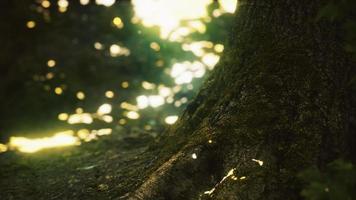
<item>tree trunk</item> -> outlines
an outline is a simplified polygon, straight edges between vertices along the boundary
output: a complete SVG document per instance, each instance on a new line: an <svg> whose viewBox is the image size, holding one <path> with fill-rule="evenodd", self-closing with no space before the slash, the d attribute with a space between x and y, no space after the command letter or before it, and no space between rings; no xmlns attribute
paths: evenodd
<svg viewBox="0 0 356 200"><path fill-rule="evenodd" d="M159 143L151 148L155 151L159 150L158 159L150 170L150 174L145 181L136 191L129 195L129 199L232 199L253 200L300 199L301 184L297 177L300 171L311 166L316 166L322 169L326 163L341 157L350 159L354 151L351 147L355 140L349 122L354 114L348 82L353 72L352 64L343 48L338 25L323 21L316 21L316 15L321 6L322 0L240 0L235 22L227 49L221 61L206 82L194 101L190 103L183 115L174 127L167 131Z"/></svg>

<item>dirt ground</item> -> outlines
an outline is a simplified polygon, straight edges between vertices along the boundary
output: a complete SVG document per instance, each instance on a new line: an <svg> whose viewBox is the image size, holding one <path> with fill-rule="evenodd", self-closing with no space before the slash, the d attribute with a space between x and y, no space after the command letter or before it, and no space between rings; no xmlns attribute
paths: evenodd
<svg viewBox="0 0 356 200"><path fill-rule="evenodd" d="M99 140L86 143L78 146L44 150L33 154L27 154L16 152L7 152L0 155L0 200L20 200L24 199L29 200L33 199L38 200L43 199L47 200L64 199L126 199L127 192L131 191L142 182L146 175L145 174L156 159L153 153L145 153L148 145L154 141L154 138L148 134L141 134L134 136L127 136L123 137L118 133L113 133L112 135L100 138Z"/></svg>

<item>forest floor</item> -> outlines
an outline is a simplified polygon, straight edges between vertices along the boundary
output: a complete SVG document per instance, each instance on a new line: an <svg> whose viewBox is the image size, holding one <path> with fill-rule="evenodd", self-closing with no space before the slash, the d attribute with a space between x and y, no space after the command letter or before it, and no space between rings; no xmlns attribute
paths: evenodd
<svg viewBox="0 0 356 200"><path fill-rule="evenodd" d="M43 150L33 154L27 154L16 152L7 152L0 155L0 199L3 200L32 200L81 199L126 199L127 193L141 184L145 177L148 170L156 159L155 155L151 153L147 153L148 144L154 141L154 137L148 134L138 134L134 136L121 137L119 133L113 133L112 135L100 138L99 140L87 143L77 146L54 149Z"/></svg>

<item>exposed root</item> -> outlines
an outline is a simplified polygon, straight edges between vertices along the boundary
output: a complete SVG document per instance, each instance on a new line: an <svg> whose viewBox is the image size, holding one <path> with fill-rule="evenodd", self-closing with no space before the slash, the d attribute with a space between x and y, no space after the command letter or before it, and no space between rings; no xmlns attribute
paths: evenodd
<svg viewBox="0 0 356 200"><path fill-rule="evenodd" d="M180 151L174 155L153 173L152 173L146 181L129 197L129 200L141 200L150 199L157 195L157 192L159 188L160 183L162 182L163 176L169 173L175 163L185 155L182 151Z"/></svg>

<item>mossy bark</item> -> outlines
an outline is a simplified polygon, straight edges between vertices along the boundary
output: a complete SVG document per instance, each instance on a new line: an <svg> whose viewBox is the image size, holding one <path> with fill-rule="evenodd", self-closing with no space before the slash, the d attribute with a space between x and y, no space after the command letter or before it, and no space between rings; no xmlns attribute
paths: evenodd
<svg viewBox="0 0 356 200"><path fill-rule="evenodd" d="M240 0L235 23L227 49L221 61L206 82L197 97L190 104L177 124L165 133L159 144L152 147L161 149L161 153L145 182L134 192L129 195L129 199L232 199L253 200L300 199L301 182L297 179L297 174L307 167L316 166L322 169L326 163L340 157L351 159L353 151L352 147L353 129L349 124L354 115L352 100L354 96L350 92L348 83L353 73L352 64L343 48L338 24L324 21L316 21L316 15L322 4L322 0Z"/></svg>

